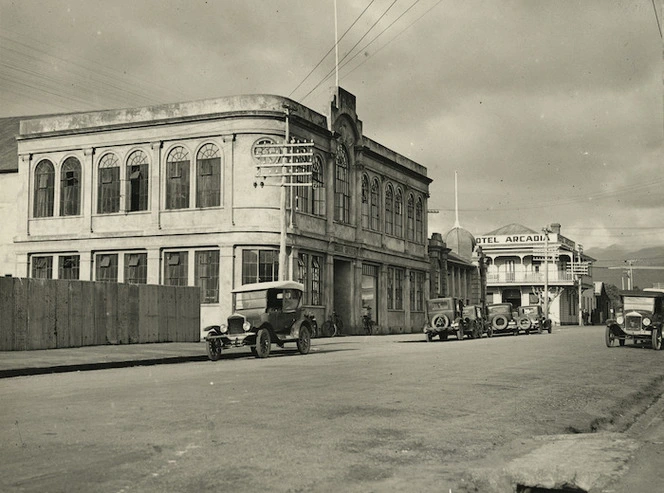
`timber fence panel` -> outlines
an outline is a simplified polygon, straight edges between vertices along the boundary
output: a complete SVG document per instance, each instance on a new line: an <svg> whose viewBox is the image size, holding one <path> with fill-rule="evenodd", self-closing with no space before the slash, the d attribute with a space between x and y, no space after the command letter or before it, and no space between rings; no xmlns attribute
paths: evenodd
<svg viewBox="0 0 664 493"><path fill-rule="evenodd" d="M84 283L72 281L68 282L69 304L69 315L70 315L68 327L68 346L63 347L80 347L84 345L83 340L83 333L88 330L89 322L90 307L84 304L84 299L82 294ZM86 314L87 318L84 318L83 314Z"/></svg>
<svg viewBox="0 0 664 493"><path fill-rule="evenodd" d="M14 295L13 278L4 277L0 279L0 350L8 350L13 349L14 343Z"/></svg>
<svg viewBox="0 0 664 493"><path fill-rule="evenodd" d="M91 282L81 282L80 300L81 312L81 345L84 346L95 345L97 339L96 334L97 330L95 325L96 321L95 306L95 283Z"/></svg>
<svg viewBox="0 0 664 493"><path fill-rule="evenodd" d="M71 347L70 344L71 325L70 320L70 293L71 283L66 281L54 281L56 294L55 299L56 347L61 348Z"/></svg>

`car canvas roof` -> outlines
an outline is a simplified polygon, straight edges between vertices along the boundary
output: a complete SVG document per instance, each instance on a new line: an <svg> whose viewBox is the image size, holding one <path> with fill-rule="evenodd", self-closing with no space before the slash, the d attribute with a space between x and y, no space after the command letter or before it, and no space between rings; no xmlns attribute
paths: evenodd
<svg viewBox="0 0 664 493"><path fill-rule="evenodd" d="M627 291L621 291L620 294L621 296L644 297L660 298L664 298L664 292L650 291L632 290Z"/></svg>
<svg viewBox="0 0 664 493"><path fill-rule="evenodd" d="M269 282L246 284L232 290L233 293L247 292L264 290L271 289L294 289L302 291L304 290L303 284L293 281L272 281L274 282Z"/></svg>

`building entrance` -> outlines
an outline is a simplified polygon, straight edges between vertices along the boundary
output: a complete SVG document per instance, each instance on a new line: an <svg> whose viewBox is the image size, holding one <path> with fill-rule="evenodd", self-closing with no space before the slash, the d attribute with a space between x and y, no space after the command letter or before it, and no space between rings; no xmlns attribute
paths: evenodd
<svg viewBox="0 0 664 493"><path fill-rule="evenodd" d="M521 297L521 293L520 289L505 289L502 294L502 298L504 302L510 302L514 308L520 307L522 304Z"/></svg>
<svg viewBox="0 0 664 493"><path fill-rule="evenodd" d="M376 324L378 321L377 299L378 287L378 266L367 264L363 264L362 269L362 289L361 293L362 305L362 315L368 314Z"/></svg>
<svg viewBox="0 0 664 493"><path fill-rule="evenodd" d="M351 291L352 282L351 267L351 262L344 260L334 259L333 266L333 295L334 297L333 308L336 313L342 320L344 327L349 327L351 321L350 316L352 304Z"/></svg>

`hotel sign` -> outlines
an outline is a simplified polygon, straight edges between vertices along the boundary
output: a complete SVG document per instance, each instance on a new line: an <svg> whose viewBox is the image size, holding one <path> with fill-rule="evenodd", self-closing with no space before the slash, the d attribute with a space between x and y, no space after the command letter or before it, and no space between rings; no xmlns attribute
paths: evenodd
<svg viewBox="0 0 664 493"><path fill-rule="evenodd" d="M510 245L523 244L542 243L546 241L545 234L535 233L530 234L501 235L485 236L480 236L476 238L476 243L481 246L488 245ZM557 234L549 234L549 242L557 242Z"/></svg>

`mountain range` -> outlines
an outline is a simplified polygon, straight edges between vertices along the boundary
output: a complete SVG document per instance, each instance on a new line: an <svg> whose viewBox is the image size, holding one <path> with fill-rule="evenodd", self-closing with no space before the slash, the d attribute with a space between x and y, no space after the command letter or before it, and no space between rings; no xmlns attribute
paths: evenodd
<svg viewBox="0 0 664 493"><path fill-rule="evenodd" d="M617 245L613 245L605 248L593 248L585 250L584 254L596 259L592 266L593 280L615 285L619 288L627 288L626 270L631 262L633 267L632 272L633 278L632 287L649 288L658 283L664 285L664 246L650 247L637 250L630 250ZM661 269L640 269L640 267L661 267ZM611 267L618 267L618 269L610 268Z"/></svg>

